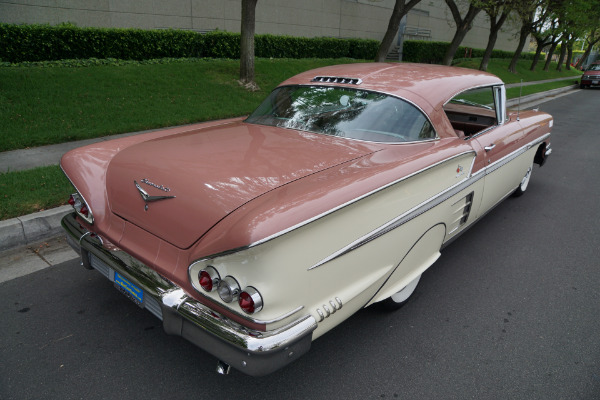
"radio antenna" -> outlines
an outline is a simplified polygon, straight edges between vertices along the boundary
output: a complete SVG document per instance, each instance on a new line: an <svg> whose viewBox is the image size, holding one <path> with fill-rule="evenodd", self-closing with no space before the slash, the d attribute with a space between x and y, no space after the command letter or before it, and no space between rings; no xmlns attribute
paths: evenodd
<svg viewBox="0 0 600 400"><path fill-rule="evenodd" d="M523 79L521 79L520 84L520 90L518 103L517 112L517 121L521 120L520 119L520 107L522 92L522 87Z"/></svg>

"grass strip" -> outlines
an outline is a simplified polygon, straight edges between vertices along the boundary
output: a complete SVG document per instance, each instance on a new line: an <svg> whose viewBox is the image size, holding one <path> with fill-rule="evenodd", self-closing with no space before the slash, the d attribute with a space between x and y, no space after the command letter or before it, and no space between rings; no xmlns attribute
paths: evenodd
<svg viewBox="0 0 600 400"><path fill-rule="evenodd" d="M582 72L573 68L569 70L557 71L557 62L552 62L548 71L543 71L544 60L541 60L538 64L535 71L530 71L531 60L522 60L518 61L516 69L516 74L511 73L508 69L511 59L492 59L489 64L487 71L499 77L505 84L518 83L522 80L527 82L551 79L564 78L570 76L577 78L581 77ZM456 66L473 69L478 69L482 58L474 58L461 61L455 64Z"/></svg>
<svg viewBox="0 0 600 400"><path fill-rule="evenodd" d="M568 86L572 86L579 81L574 79L570 80L559 81L533 85L523 86L522 88L516 87L510 88L506 90L508 99L518 98L520 94L523 96L551 90L559 88Z"/></svg>
<svg viewBox="0 0 600 400"><path fill-rule="evenodd" d="M0 136L0 151L4 151L99 137L109 135L218 119L249 114L254 110L272 89L282 81L302 71L322 66L356 61L335 59L276 60L260 59L256 63L256 81L262 90L255 92L248 91L238 85L239 61L231 60L217 60L201 62L183 62L151 65L145 64L130 64L119 66L91 66L83 68L46 68L40 67L0 68Z"/></svg>
<svg viewBox="0 0 600 400"><path fill-rule="evenodd" d="M49 166L36 168L31 170L0 173L0 220L8 219L55 207L66 204L69 195L75 191L72 186L61 170L59 166Z"/></svg>

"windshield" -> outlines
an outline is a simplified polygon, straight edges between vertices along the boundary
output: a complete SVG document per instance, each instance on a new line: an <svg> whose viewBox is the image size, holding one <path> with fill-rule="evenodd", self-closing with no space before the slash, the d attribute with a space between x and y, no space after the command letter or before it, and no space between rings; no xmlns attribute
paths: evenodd
<svg viewBox="0 0 600 400"><path fill-rule="evenodd" d="M246 121L250 123L294 129L335 136L378 142L406 142L432 139L436 137L433 127L421 111L413 105L401 99L383 94L353 89L338 87L306 86L286 86L275 89L270 95Z"/></svg>
<svg viewBox="0 0 600 400"><path fill-rule="evenodd" d="M588 71L600 71L600 64L593 64L595 65L591 65L588 69Z"/></svg>

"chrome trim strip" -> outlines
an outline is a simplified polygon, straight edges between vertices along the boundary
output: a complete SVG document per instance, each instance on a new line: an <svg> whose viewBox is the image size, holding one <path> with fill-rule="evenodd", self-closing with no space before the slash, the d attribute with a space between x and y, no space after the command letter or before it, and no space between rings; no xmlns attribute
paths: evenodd
<svg viewBox="0 0 600 400"><path fill-rule="evenodd" d="M485 167L485 174L487 175L493 172L522 154L526 152L546 139L552 134L548 133L539 138L503 157L491 164Z"/></svg>
<svg viewBox="0 0 600 400"><path fill-rule="evenodd" d="M313 222L321 218L355 203L396 184L420 174L426 171L444 163L471 153L476 154L474 150L469 150L440 161L427 167L389 183L372 191L358 197L318 215L272 235L248 245L245 249L254 247L269 241ZM205 257L208 259L216 258L216 256Z"/></svg>
<svg viewBox="0 0 600 400"><path fill-rule="evenodd" d="M440 161L425 168L403 177L340 205L320 214L274 234L245 246L213 254L193 262L188 269L188 273L191 266L197 262L209 261L210 260L249 249L265 243L269 241L277 238L320 219L326 216L342 209L396 184L426 171L443 163L468 154L476 154L475 150L469 150ZM474 165L475 156L471 164L471 172Z"/></svg>
<svg viewBox="0 0 600 400"><path fill-rule="evenodd" d="M550 136L550 132L513 152L474 174L449 188L430 198L390 221L349 244L341 249L308 268L308 271L319 267L326 263L342 256L397 228L442 203L456 194L470 186L485 176L493 172L524 153ZM505 196L500 200L504 200ZM507 194L512 194L512 191Z"/></svg>
<svg viewBox="0 0 600 400"><path fill-rule="evenodd" d="M342 256L360 247L397 228L440 204L476 182L485 176L483 173L470 178L467 178L434 196L430 198L390 221L360 238L308 268L308 271L315 269L326 263Z"/></svg>

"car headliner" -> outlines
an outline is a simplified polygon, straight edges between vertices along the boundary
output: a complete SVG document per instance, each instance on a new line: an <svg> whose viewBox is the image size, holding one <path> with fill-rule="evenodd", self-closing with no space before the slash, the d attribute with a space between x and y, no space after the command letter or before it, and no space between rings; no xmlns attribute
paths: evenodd
<svg viewBox="0 0 600 400"><path fill-rule="evenodd" d="M315 69L302 73L283 82L280 86L291 85L306 85L311 84L331 86L342 86L365 90L369 90L391 94L411 101L428 113L433 109L439 108L456 94L473 87L495 85L504 83L497 77L489 73L471 69L427 64L401 63L357 63L331 66ZM358 78L363 81L359 84L350 84L311 82L316 76Z"/></svg>

